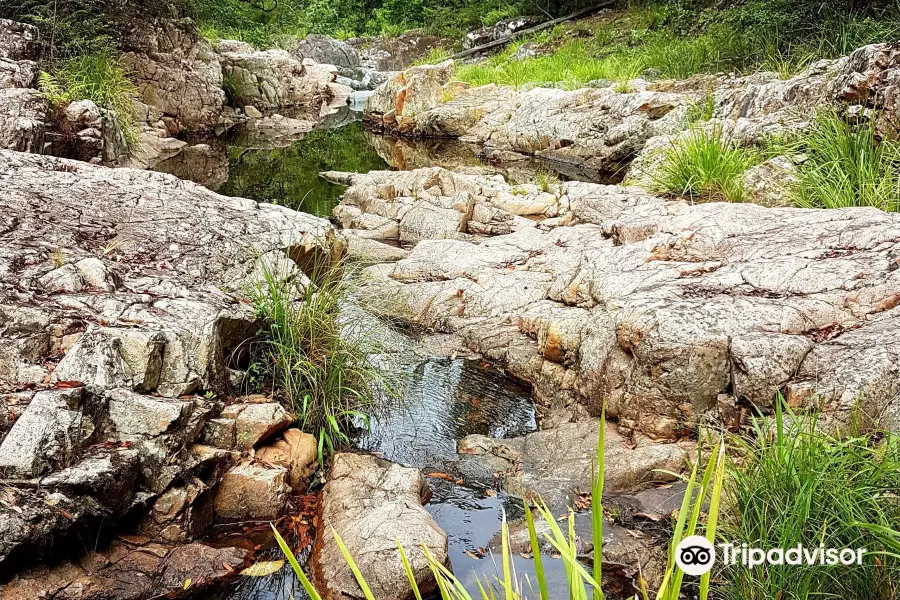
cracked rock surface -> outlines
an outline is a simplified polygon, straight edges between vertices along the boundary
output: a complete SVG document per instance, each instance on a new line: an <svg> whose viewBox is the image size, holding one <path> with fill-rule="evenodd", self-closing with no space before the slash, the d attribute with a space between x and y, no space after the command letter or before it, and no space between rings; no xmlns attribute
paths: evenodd
<svg viewBox="0 0 900 600"><path fill-rule="evenodd" d="M141 530L167 543L183 543L202 533L213 517L214 489L239 450L248 449L285 429L294 419L278 404L258 401L225 409L216 397L236 392L247 364L241 349L259 328L254 312L244 300L247 286L258 280L261 261L279 264L290 276L309 282L299 265L337 258L344 250L344 241L326 220L272 205L220 196L200 186L162 173L100 167L86 163L0 150L0 388L4 421L0 430L0 475L9 486L0 501L0 566L44 558L70 535L83 534L154 507ZM269 506L273 518L284 504L286 468ZM159 564L154 576L164 578L171 568ZM228 517L243 516L242 507L230 508ZM157 592L172 587L158 581ZM217 434L216 424L232 425Z"/></svg>
<svg viewBox="0 0 900 600"><path fill-rule="evenodd" d="M567 182L548 193L533 186L509 186L502 177L458 174L435 167L405 173L327 174L351 184L335 214L358 230L349 235L382 234L418 242L405 259L369 267L368 293L380 302L380 311L441 332L459 334L470 348L503 364L514 375L531 383L547 411L576 416L583 406L598 415L602 398L622 427L669 439L710 411L740 411L738 399L768 408L779 390L793 406L813 407L822 401L826 415L841 425L855 420L897 428L900 411L897 364L900 335L900 216L869 208L814 210L721 203L697 204L659 199L636 188Z"/></svg>

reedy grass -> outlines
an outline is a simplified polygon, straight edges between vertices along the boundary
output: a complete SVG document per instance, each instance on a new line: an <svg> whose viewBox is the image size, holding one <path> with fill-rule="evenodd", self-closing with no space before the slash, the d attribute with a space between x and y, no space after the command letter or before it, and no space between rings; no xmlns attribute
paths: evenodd
<svg viewBox="0 0 900 600"><path fill-rule="evenodd" d="M315 264L306 284L279 273L264 260L260 260L262 280L250 293L257 314L266 325L261 338L252 348L253 362L251 369L273 384L273 393L297 415L301 429L317 436L320 463L337 448L350 444L348 429L354 420L367 424L380 396L394 396L394 384L370 360L370 355L381 351L380 345L369 335L365 322L348 322L341 309L355 289L355 278L349 263Z"/></svg>
<svg viewBox="0 0 900 600"><path fill-rule="evenodd" d="M866 437L839 438L818 430L815 416L798 416L782 408L783 400L779 397L774 421L756 420L753 437L734 439L737 458L728 461L727 507L722 528L723 539L743 542L755 548L790 548L802 543L807 548L866 548L870 551L863 566L769 566L755 569L737 565L723 569L719 576L724 582L718 593L723 600L804 600L816 598L844 598L858 600L892 600L900 597L900 546L889 542L900 528L900 438L889 436L881 439ZM878 553L877 549L893 549L893 553Z"/></svg>
<svg viewBox="0 0 900 600"><path fill-rule="evenodd" d="M856 206L871 206L887 211L900 211L900 143L895 139L880 139L874 117L854 127L838 113L828 112L817 117L809 131L776 145L770 151L791 155L801 155L806 158L798 165L799 182L791 191L796 205L809 208L842 208Z"/></svg>
<svg viewBox="0 0 900 600"><path fill-rule="evenodd" d="M752 150L739 147L722 131L720 126L709 128L694 128L684 137L675 141L665 152L663 161L654 177L657 190L683 196L693 199L698 198L708 200L739 202L744 201L745 195L742 175L748 168L761 161L759 154Z"/></svg>
<svg viewBox="0 0 900 600"><path fill-rule="evenodd" d="M701 528L700 519L705 503L709 499L707 538L715 540L718 513L725 475L724 450L720 443L715 449L698 483L699 462L694 465L670 545L668 565L661 588L653 598L657 600L678 600L682 591L683 575L674 562L674 549L683 538L697 533ZM544 535L564 562L570 600L587 600L589 589L594 600L602 600L602 553L599 543L595 547L592 569L587 569L578 556L574 526L574 512L570 510L564 527L557 522L557 517L543 501L537 501L534 508L550 529ZM500 571L491 578L486 575L476 577L480 600L526 600L527 596L514 570L509 542L509 528L504 514L501 529ZM604 473L605 409L599 425L597 459L592 478L592 534L594 540L602 540L602 502ZM435 579L441 600L475 600L455 575L424 546L422 550ZM540 600L550 600L534 515L528 502L524 501L526 523L534 555L535 576ZM332 534L366 598L371 598L371 593L363 576L338 533L332 529ZM422 596L406 552L398 540L398 553L414 595L419 600ZM699 600L707 600L709 593L709 575L701 579ZM308 580L294 559L289 562L305 588ZM642 600L651 600L642 578L640 583ZM275 530L281 549L293 559L291 552ZM318 593L309 593L312 600L320 600Z"/></svg>
<svg viewBox="0 0 900 600"><path fill-rule="evenodd" d="M59 108L71 102L84 99L91 100L100 107L114 112L128 148L133 150L138 142L138 135L134 102L138 97L138 88L130 79L127 71L118 60L107 53L76 56L62 63L53 73L43 72L39 74L39 88L53 107Z"/></svg>

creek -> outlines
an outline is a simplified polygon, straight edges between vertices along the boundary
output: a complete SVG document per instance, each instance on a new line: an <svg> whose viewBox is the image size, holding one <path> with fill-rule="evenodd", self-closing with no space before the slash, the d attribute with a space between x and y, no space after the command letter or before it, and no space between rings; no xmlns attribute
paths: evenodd
<svg viewBox="0 0 900 600"><path fill-rule="evenodd" d="M499 534L504 513L511 522L524 518L521 500L505 493L493 477L470 477L456 469L456 442L471 433L500 438L521 436L538 428L529 389L508 378L502 371L482 361L460 358L436 358L411 349L415 344L408 333L380 324L381 335L391 336L393 345L405 349L389 361L387 368L408 374L400 401L373 418L369 430L356 437L355 449L376 454L403 465L419 468L426 475L432 495L425 507L448 535L450 566L474 597L478 597L477 579L493 578L499 565L489 547L493 538ZM288 143L269 144L242 131L232 132L227 143L229 175L218 193L277 203L301 211L328 218L345 188L318 177L321 171L334 170L364 173L373 170L421 168L427 166L488 167L479 148L451 140L399 140L370 133L351 113L339 120L341 126L318 128ZM242 579L209 600L283 600L308 598L287 565L278 572L267 577ZM514 168L493 169L512 180L527 181L549 166L533 160L516 161ZM562 560L544 561L552 597L568 595ZM281 558L266 530L243 534L254 544L263 545L260 560ZM535 581L532 560L513 554L514 566L521 579ZM299 554L302 563L309 552ZM235 544L234 532L227 542Z"/></svg>

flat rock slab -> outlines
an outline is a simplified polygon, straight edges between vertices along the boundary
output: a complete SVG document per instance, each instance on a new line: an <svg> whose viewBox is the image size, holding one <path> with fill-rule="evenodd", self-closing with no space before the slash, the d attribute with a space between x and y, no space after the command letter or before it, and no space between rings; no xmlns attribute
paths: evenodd
<svg viewBox="0 0 900 600"><path fill-rule="evenodd" d="M469 348L506 366L511 374L532 384L544 409L578 418L582 406L599 415L601 399L621 426L657 437L674 438L705 413L717 412L726 422L740 422L742 411L736 398L768 409L780 390L794 407L824 406L825 415L837 424L900 427L900 269L900 215L869 208L818 210L723 203L691 204L660 199L636 188L567 181L552 192L553 202L539 201L540 190L510 185L501 179L431 168L402 173L379 172L343 175L351 185L341 202L346 208L402 225L408 206L433 211L433 217L455 226L465 214L473 215L466 228L449 240L440 226L429 230L437 239L420 240L405 260L368 268L370 297L391 299L377 308L385 315L412 321L435 331L460 335ZM542 213L525 220L510 209L543 205ZM493 224L491 228L470 229L475 222Z"/></svg>
<svg viewBox="0 0 900 600"><path fill-rule="evenodd" d="M464 468L468 472L473 472L473 465L480 465L486 472L492 472L502 480L507 491L526 498L543 500L554 511L563 510L582 494L590 492L593 472L597 463L598 425L595 421L567 423L552 429L531 433L519 438L495 439L478 435L469 435L458 442L458 451ZM636 445L621 435L616 427L608 424L604 449L605 469L605 494L622 493L654 482L672 478L658 471L680 472L684 466L685 448L678 444L655 443L645 438L638 438Z"/></svg>
<svg viewBox="0 0 900 600"><path fill-rule="evenodd" d="M447 537L422 505L422 498L427 487L423 475L417 470L390 463L369 455L339 453L335 456L328 481L322 493L320 513L321 534L314 545L312 559L325 599L362 598L362 594L331 533L332 529L340 535L350 553L354 558L377 600L410 600L414 597L397 550L397 540L404 546L423 596L435 590L436 584L421 547L427 547L436 560L442 563L447 560Z"/></svg>
<svg viewBox="0 0 900 600"><path fill-rule="evenodd" d="M40 566L24 571L0 588L0 600L31 600L44 597L72 597L87 600L146 600L163 597L177 597L189 593L211 593L217 586L233 578L249 560L251 554L246 550L232 547L216 548L197 543L176 547L152 542L139 536L124 536L128 539L116 539L103 551L91 551L78 563L65 561L51 567ZM184 591L187 580L192 583Z"/></svg>

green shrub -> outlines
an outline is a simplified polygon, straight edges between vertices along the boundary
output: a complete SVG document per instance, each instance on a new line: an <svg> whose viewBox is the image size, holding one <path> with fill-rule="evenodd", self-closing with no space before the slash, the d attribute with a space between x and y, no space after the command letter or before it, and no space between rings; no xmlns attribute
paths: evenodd
<svg viewBox="0 0 900 600"><path fill-rule="evenodd" d="M794 187L794 199L797 206L814 208L838 208L856 206L872 206L887 211L900 211L900 142L893 139L879 139L874 118L854 127L837 113L828 113L818 117L810 131L797 137L778 150L793 155L801 154L806 157L799 165L799 185Z"/></svg>
<svg viewBox="0 0 900 600"><path fill-rule="evenodd" d="M723 133L720 127L709 129L695 128L685 137L675 141L667 150L658 172L653 175L657 190L691 198L737 202L744 201L743 172L761 160L755 151L739 147Z"/></svg>
<svg viewBox="0 0 900 600"><path fill-rule="evenodd" d="M91 100L100 107L115 113L126 142L130 148L134 148L138 140L134 102L138 97L138 89L130 79L127 72L117 59L106 53L73 57L64 62L53 73L41 72L39 79L39 88L53 106L57 108L69 102L85 99Z"/></svg>
<svg viewBox="0 0 900 600"><path fill-rule="evenodd" d="M370 360L370 356L383 350L372 337L363 319L351 316L342 309L355 288L351 266L345 263L333 264L318 261L311 267L310 280L306 285L277 271L261 260L262 282L249 292L257 314L266 325L260 340L253 347L251 373L273 387L273 393L298 416L300 427L318 437L320 462L336 448L350 444L348 430L353 422L367 422L380 396L393 396L394 385Z"/></svg>
<svg viewBox="0 0 900 600"><path fill-rule="evenodd" d="M724 583L720 591L724 600L806 600L816 598L844 598L858 600L888 600L900 598L900 554L879 554L877 550L888 548L884 533L900 529L900 438L889 435L882 439L858 437L842 439L817 431L815 418L791 415L790 423L786 423L779 408L774 422L758 421L753 439L736 439L739 458L730 461L722 539L728 542L738 541L757 548L791 548L801 544L808 548L867 548L871 553L864 558L864 566L772 566L751 569L740 565L726 568L719 574Z"/></svg>

